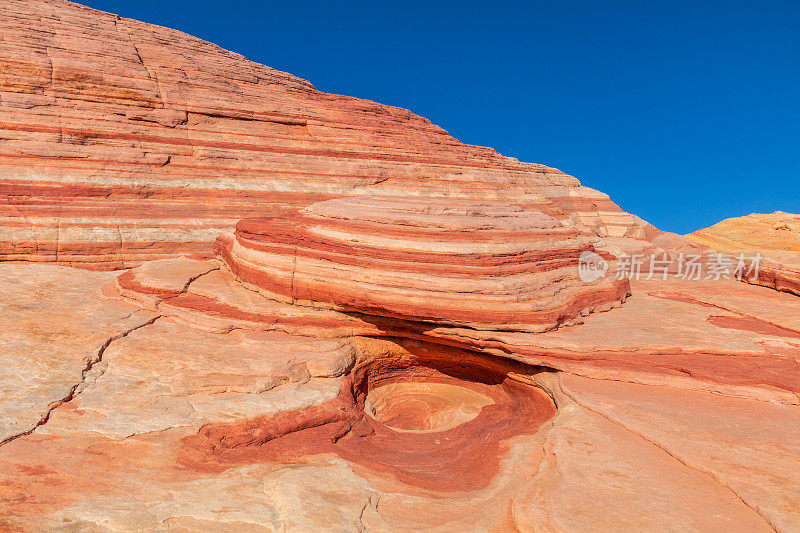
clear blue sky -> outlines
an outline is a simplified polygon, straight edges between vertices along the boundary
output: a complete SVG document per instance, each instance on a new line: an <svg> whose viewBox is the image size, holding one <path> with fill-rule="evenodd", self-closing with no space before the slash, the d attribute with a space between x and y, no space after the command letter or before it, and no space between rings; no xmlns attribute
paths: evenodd
<svg viewBox="0 0 800 533"><path fill-rule="evenodd" d="M506 155L553 166L577 176L585 184L606 192L626 210L637 214L665 230L686 233L728 217L779 210L800 212L800 1L587 1L509 2L429 1L288 1L88 0L89 6L185 31L266 64L310 80L319 90L366 98L409 109L430 119L464 142L491 146Z"/></svg>

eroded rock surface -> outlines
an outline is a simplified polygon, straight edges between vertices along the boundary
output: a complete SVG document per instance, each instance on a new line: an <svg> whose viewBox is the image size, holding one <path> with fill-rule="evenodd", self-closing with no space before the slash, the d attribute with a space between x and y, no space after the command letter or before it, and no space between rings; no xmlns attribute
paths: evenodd
<svg viewBox="0 0 800 533"><path fill-rule="evenodd" d="M744 281L800 295L800 215L778 211L771 214L753 214L743 217L726 219L708 228L696 231L686 237L696 242L707 245L719 251L736 253L747 252L758 252L764 256L758 271L744 272Z"/></svg>
<svg viewBox="0 0 800 533"><path fill-rule="evenodd" d="M91 309L118 310L122 317L140 315L148 323L113 338L72 398L55 406L44 424L0 446L0 474L5 480L0 511L6 526L26 530L60 527L160 530L167 525L181 529L328 530L561 530L568 531L638 529L791 531L800 525L799 444L800 301L795 296L732 281L643 281L632 283L633 296L622 306L585 318L585 323L542 333L498 331L470 337L464 328L446 323L417 329L412 321L290 304L243 286L222 262L172 259L153 262L117 276L51 266L2 265L4 275L59 283L78 278L77 287L63 296L57 291L36 306L69 305L76 318ZM9 380L6 394L32 395L30 385ZM39 365L40 355L22 350L17 365ZM7 288L12 302L33 289L31 283ZM71 367L78 379L86 362L80 357ZM56 379L63 370L47 366L43 374ZM57 349L80 333L74 331L52 346ZM14 402L6 402L6 417L15 417ZM48 379L43 381L35 393L46 397Z"/></svg>
<svg viewBox="0 0 800 533"><path fill-rule="evenodd" d="M242 218L291 211L320 200L348 195L428 196L511 202L582 226L587 235L630 239L643 245L647 234L659 231L623 211L604 194L580 185L577 179L552 168L504 157L490 148L462 144L430 121L409 111L364 100L319 92L309 82L260 64L179 31L120 17L61 0L3 0L0 4L0 139L0 260L54 262L96 269L126 268L144 261L182 254L210 257L209 243Z"/></svg>
<svg viewBox="0 0 800 533"><path fill-rule="evenodd" d="M335 310L437 324L457 325L480 330L538 331L551 329L587 313L621 304L628 294L628 281L607 277L590 284L581 282L577 269L580 253L594 250L572 225L565 226L549 215L506 204L459 201L369 197L317 202L292 216L246 219L239 223L234 237L225 236L217 242L217 251L237 279L264 292L269 297L301 305L328 305Z"/></svg>
<svg viewBox="0 0 800 533"><path fill-rule="evenodd" d="M308 83L179 32L121 18L60 0L0 1L0 261L57 262L99 270L135 267L119 272L99 272L53 265L0 263L0 343L5 363L0 388L0 530L155 531L792 531L800 529L800 311L792 270L794 215L777 214L697 232L694 242L659 231L560 171L503 157L490 149L463 145L423 118L401 109L317 91ZM581 280L577 267L581 252L594 252L613 265L613 253L699 251L707 245L719 250L766 249L765 284L785 292L726 280L616 279L611 272L592 281Z"/></svg>

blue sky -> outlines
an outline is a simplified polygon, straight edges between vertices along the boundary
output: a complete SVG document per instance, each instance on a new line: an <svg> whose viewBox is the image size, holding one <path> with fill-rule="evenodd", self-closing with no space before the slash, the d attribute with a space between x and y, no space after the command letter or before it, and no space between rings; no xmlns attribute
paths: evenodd
<svg viewBox="0 0 800 533"><path fill-rule="evenodd" d="M728 217L779 210L800 212L800 1L560 1L536 2L402 1L301 2L170 0L88 0L86 5L191 33L254 60L308 79L320 90L366 98L409 109L430 119L464 142L493 147L505 155L554 166L609 194L623 209L637 214L665 230L686 233Z"/></svg>

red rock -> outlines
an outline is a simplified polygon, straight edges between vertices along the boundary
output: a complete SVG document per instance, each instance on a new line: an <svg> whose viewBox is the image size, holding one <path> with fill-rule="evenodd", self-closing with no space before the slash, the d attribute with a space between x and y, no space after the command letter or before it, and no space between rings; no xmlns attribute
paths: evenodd
<svg viewBox="0 0 800 533"><path fill-rule="evenodd" d="M550 216L506 204L445 200L405 200L398 198L363 197L358 199L332 200L313 204L294 216L246 219L237 225L235 238L218 240L217 250L238 280L267 292L272 298L302 305L328 304L336 310L440 324L459 325L485 330L538 331L552 329L594 310L605 309L624 301L628 293L628 281L609 277L586 284L578 277L578 257L592 248L573 226L565 226Z"/></svg>
<svg viewBox="0 0 800 533"><path fill-rule="evenodd" d="M185 440L179 461L188 468L218 472L240 464L281 461L292 463L307 455L332 452L376 472L387 473L403 483L433 491L454 491L475 490L486 486L497 475L499 446L511 437L532 433L555 413L552 401L542 390L509 376L510 371L522 371L520 366L455 350L410 347L410 353L388 344L382 348L394 351L389 358L385 354L356 366L342 383L339 395L328 403L308 409L226 424L209 425ZM389 420L382 418L386 413L376 412L372 403L384 388L405 384L408 395L429 395L427 408L404 419L415 407L407 405L408 396L403 398L404 405L395 405L399 411ZM473 409L472 415L445 424L437 423L436 417L444 415L440 401L454 401L462 409ZM465 396L478 403L459 402Z"/></svg>
<svg viewBox="0 0 800 533"><path fill-rule="evenodd" d="M575 265L580 252L629 253L704 251L704 246L658 230L556 170L503 157L490 149L464 145L410 111L318 92L306 82L178 32L104 14L60 0L3 1L0 17L0 252L3 260L60 263L98 269L138 266L120 273L89 272L55 265L0 264L0 345L6 365L0 377L0 530L515 531L792 531L800 528L800 301L794 295L729 280L636 279L629 284L609 276L584 284ZM777 265L768 284L791 291L787 266L798 248L769 239L759 245ZM759 220L750 229L789 240L795 222L782 219L766 231ZM748 229L729 240L749 241Z"/></svg>
<svg viewBox="0 0 800 533"><path fill-rule="evenodd" d="M262 316L288 308L305 317L338 312L274 303L240 286L210 266L181 259L159 261L135 272L133 279L142 288L151 283L165 292L139 304L154 307L161 317L120 337L119 330L137 308L125 302L100 300L96 291L114 276L52 266L0 265L1 298L6 307L43 288L50 298L30 300L23 314L3 315L10 329L46 347L42 354L71 353L69 360L49 360L26 345L0 338L4 352L18 371L3 374L0 417L23 421L49 404L51 382L79 380L73 399L53 407L47 422L0 445L0 513L6 525L26 530L50 529L68 524L126 530L170 524L183 529L210 529L242 524L306 530L330 527L484 529L547 527L571 530L657 527L665 517L689 531L795 529L800 506L797 456L797 373L800 344L787 330L800 331L797 297L736 282L634 282L634 296L623 306L588 318L585 324L544 333L495 332L495 344L484 338L484 354L441 345L465 334L450 325L451 338L430 336L436 343L394 339L377 330L376 337L319 338L324 321L309 335L247 330L245 321L224 332L208 333L172 321L170 311L177 300L192 294L262 310ZM25 331L53 329L44 307L72 317L58 335L42 341ZM82 378L82 359L104 345L102 356ZM30 398L33 407L19 415L18 391ZM750 328L754 320L775 324L780 331ZM752 316L715 325L710 316ZM98 336L98 343L81 341L90 330ZM109 317L99 325L82 317ZM19 380L39 373L50 379Z"/></svg>
<svg viewBox="0 0 800 533"><path fill-rule="evenodd" d="M582 186L576 179L557 170L504 157L489 148L462 144L429 121L406 110L359 99L319 92L310 83L177 31L103 13L62 0L4 0L0 22L2 70L0 84L0 259L52 262L97 269L125 268L149 260L185 254L209 257L209 243L242 218L267 215L346 195L428 196L509 202L579 225L587 235L622 238L643 244L646 223L620 210L606 195Z"/></svg>

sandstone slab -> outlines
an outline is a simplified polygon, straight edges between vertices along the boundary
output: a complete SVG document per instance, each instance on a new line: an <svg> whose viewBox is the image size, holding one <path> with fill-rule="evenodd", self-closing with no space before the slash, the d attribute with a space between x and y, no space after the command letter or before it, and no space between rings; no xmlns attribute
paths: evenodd
<svg viewBox="0 0 800 533"><path fill-rule="evenodd" d="M76 396L54 409L47 422L33 432L0 445L0 474L4 480L0 511L5 526L30 530L64 527L123 530L198 529L293 530L506 530L510 529L609 530L650 528L687 531L795 529L800 519L795 489L798 404L766 396L756 372L735 389L719 389L716 374L681 377L669 371L627 371L624 383L603 357L585 358L562 370L556 354L541 357L554 366L536 366L440 344L375 335L316 338L275 330L204 331L166 315L111 342ZM415 451L414 444L439 436L457 440L475 430L500 432L495 451L475 453L482 465L465 478L451 465L451 477L426 478L434 469L406 470L439 446L426 445ZM647 333L627 334L638 286L632 299L623 306L592 317L583 325L541 334L528 334L529 344L562 345L586 328L585 354L592 353L592 327L616 323L617 351L632 361L643 358L632 349ZM100 309L134 311L134 306L107 297L110 276L59 267L5 266L0 272L36 272L44 285L44 270L53 284L82 278L84 304ZM762 342L774 343L774 357L792 358L792 340L748 330L730 329L730 339L698 334L692 342L712 353L721 342L750 349ZM672 331L678 344L687 323L721 310L651 295L642 303L674 310L650 335ZM733 283L705 286L706 300L731 309L742 309L747 297L794 298L768 289ZM355 383L366 383L358 423L341 426L354 412L322 411ZM182 287L176 272L191 278L199 271L209 271L188 284L186 295L199 283L208 292L223 273L189 262L163 269L176 275L171 287ZM550 405L537 425L519 426L535 410L510 400L537 397ZM43 306L74 303L76 293L54 294ZM381 431L405 437L380 443ZM393 456L386 451L400 442L405 453ZM768 305L758 317L776 320ZM440 360L439 371L418 362ZM486 440L472 436L467 441L485 447ZM167 311L169 298L155 306ZM483 369L470 378L469 367ZM265 296L241 288L259 300Z"/></svg>

